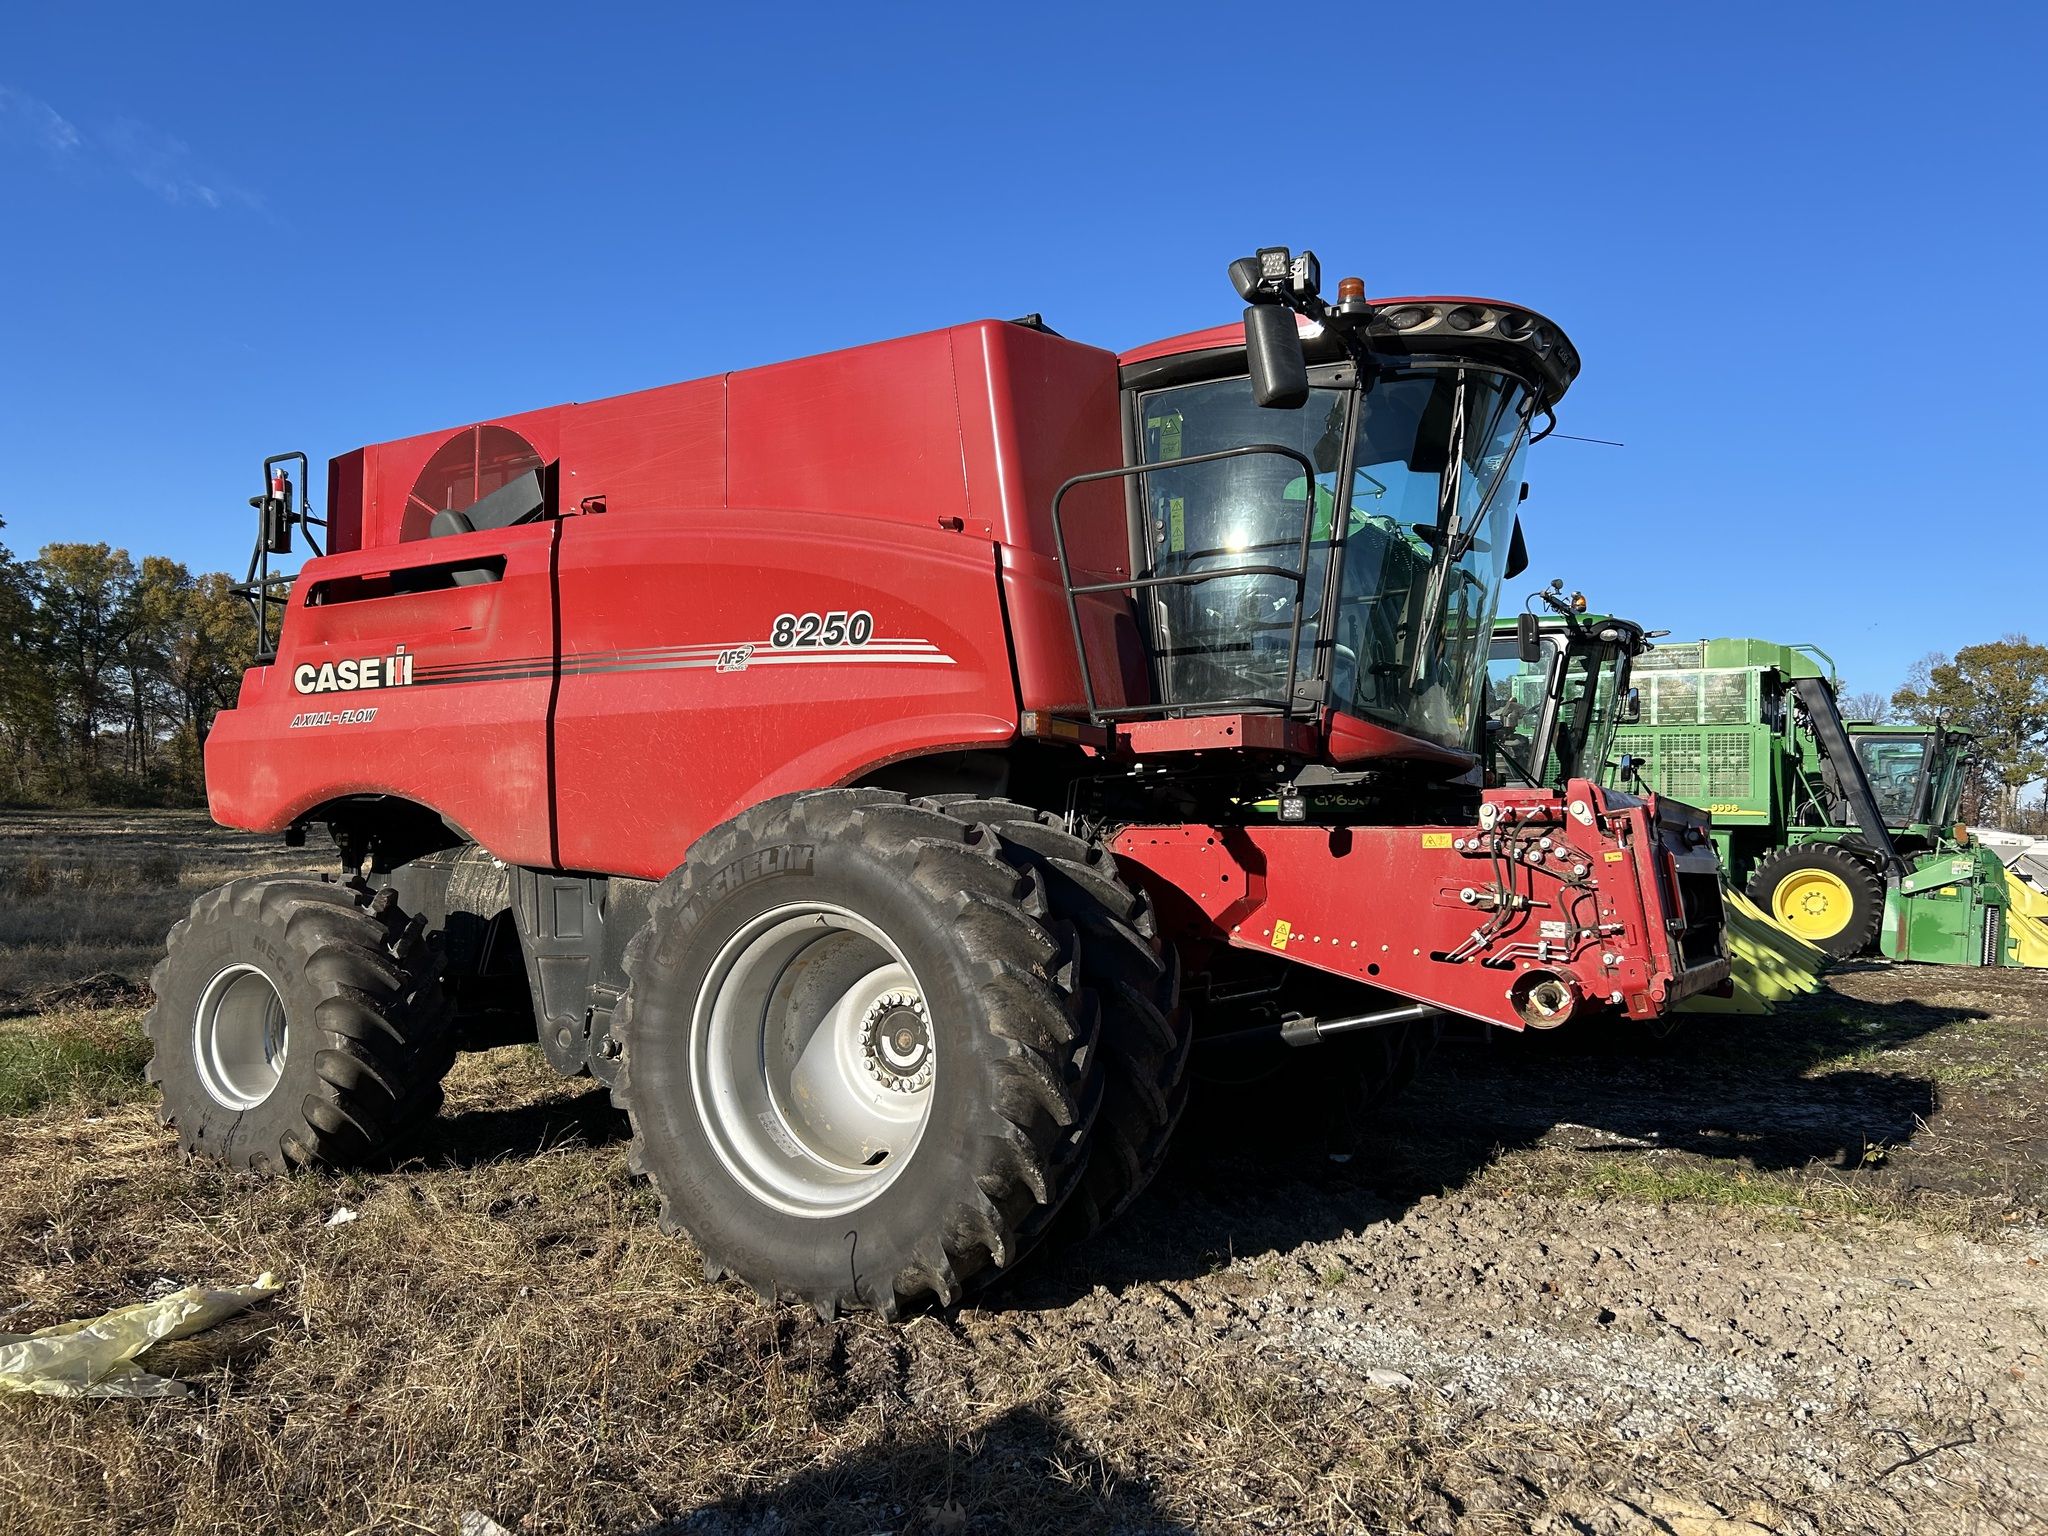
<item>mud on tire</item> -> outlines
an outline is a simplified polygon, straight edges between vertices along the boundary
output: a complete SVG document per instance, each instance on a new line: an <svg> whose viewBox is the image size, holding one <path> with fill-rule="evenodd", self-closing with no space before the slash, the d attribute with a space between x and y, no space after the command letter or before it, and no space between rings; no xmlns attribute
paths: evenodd
<svg viewBox="0 0 2048 1536"><path fill-rule="evenodd" d="M167 954L151 974L156 1000L144 1024L154 1050L146 1075L161 1089L160 1121L176 1129L184 1152L259 1172L359 1162L395 1151L437 1113L455 1043L438 981L437 953L390 893L294 875L237 880L200 897L169 935Z"/></svg>
<svg viewBox="0 0 2048 1536"><path fill-rule="evenodd" d="M869 1308L890 1317L927 1304L949 1305L1023 1255L1072 1192L1086 1165L1090 1126L1101 1097L1096 1000L1079 975L1075 927L1058 917L1037 866L988 828L934 805L876 789L808 792L763 803L706 834L658 889L625 958L630 985L613 1025L624 1052L614 1096L633 1121L633 1168L655 1182L665 1227L690 1233L712 1278L736 1277L763 1295L801 1299L825 1317Z"/></svg>

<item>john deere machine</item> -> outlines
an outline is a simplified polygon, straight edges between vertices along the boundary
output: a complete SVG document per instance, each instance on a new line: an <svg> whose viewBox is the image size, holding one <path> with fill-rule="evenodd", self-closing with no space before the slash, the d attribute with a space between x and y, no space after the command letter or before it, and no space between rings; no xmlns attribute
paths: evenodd
<svg viewBox="0 0 2048 1536"><path fill-rule="evenodd" d="M1641 719L1641 692L1630 683L1636 659L1652 649L1652 633L1629 621L1587 612L1583 594L1563 595L1563 582L1555 581L1531 600L1531 611L1497 621L1489 670L1487 783L1540 782L1559 787L1575 776L1605 778L1619 766L1615 742L1620 729ZM1695 993L1678 1004L1675 1013L1769 1013L1783 1000L1818 990L1828 956L1776 924L1743 893L1724 882L1719 893L1732 974L1727 986Z"/></svg>
<svg viewBox="0 0 2048 1536"><path fill-rule="evenodd" d="M250 585L266 644L206 742L210 808L222 824L332 842L332 876L243 879L202 897L172 933L148 1025L165 1116L189 1151L260 1170L369 1158L429 1129L464 1016L523 1022L556 1069L605 1081L633 1122L633 1161L717 1274L833 1312L950 1304L1056 1233L1083 1237L1136 1197L1160 1163L1183 1106L1197 1036L1237 1027L1233 1002L1315 981L1269 1028L1290 1041L1400 1040L1352 1069L1414 1060L1449 1013L1515 1030L1604 1015L1649 1023L1729 974L1704 816L1576 776L1559 787L1478 783L1489 642L1501 581L1517 568L1524 461L1580 367L1562 330L1523 306L1447 296L1368 301L1356 278L1324 300L1314 257L1270 248L1231 265L1244 319L1118 354L1059 336L1038 320L990 321L372 445L334 458L317 518L284 457L267 463ZM322 545L289 582L268 572L301 530Z"/></svg>
<svg viewBox="0 0 2048 1536"><path fill-rule="evenodd" d="M1639 700L1629 684L1631 666L1650 645L1644 629L1631 621L1587 613L1583 594L1564 596L1562 580L1535 594L1548 613L1529 612L1496 622L1488 666L1489 699L1485 757L1488 784L1544 784L1561 787L1574 778L1603 779L1612 756L1615 733L1624 720L1634 720Z"/></svg>
<svg viewBox="0 0 2048 1536"><path fill-rule="evenodd" d="M1635 663L1640 717L1617 734L1617 783L1643 786L1707 810L1727 877L1790 932L1840 959L1876 948L1889 958L1936 963L2003 966L2048 963L2001 861L1954 822L1970 745L1968 738L1938 728L1847 723L1841 716L1832 661L1814 647L1725 638L1661 645Z"/></svg>

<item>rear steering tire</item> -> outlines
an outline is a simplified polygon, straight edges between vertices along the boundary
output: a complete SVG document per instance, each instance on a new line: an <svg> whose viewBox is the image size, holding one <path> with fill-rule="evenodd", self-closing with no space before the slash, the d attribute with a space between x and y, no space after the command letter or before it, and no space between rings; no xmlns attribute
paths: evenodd
<svg viewBox="0 0 2048 1536"><path fill-rule="evenodd" d="M1040 869L994 830L935 805L877 789L808 792L764 803L706 834L659 888L625 958L629 986L614 1023L624 1063L613 1093L633 1122L633 1167L655 1183L665 1228L689 1231L711 1277L739 1278L765 1297L801 1299L825 1317L869 1308L892 1318L924 1304L950 1305L1021 1256L1073 1192L1087 1161L1089 1127L1102 1096L1096 998L1079 971L1075 926L1056 914Z"/></svg>
<svg viewBox="0 0 2048 1536"><path fill-rule="evenodd" d="M156 999L144 1026L155 1051L146 1072L162 1093L159 1114L187 1154L263 1172L360 1162L388 1154L435 1116L455 1049L450 1016L437 980L439 957L391 894L297 875L239 880L203 895L170 933L166 955L151 976Z"/></svg>
<svg viewBox="0 0 2048 1536"><path fill-rule="evenodd" d="M1837 844L1816 842L1778 850L1761 860L1747 885L1747 895L1782 927L1837 960L1851 958L1872 948L1878 942L1885 900L1884 883L1872 865Z"/></svg>

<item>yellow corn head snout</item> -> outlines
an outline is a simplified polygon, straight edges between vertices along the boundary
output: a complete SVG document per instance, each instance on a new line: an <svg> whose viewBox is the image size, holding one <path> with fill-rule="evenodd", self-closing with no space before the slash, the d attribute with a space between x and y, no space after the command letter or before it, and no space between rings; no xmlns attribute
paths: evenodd
<svg viewBox="0 0 2048 1536"><path fill-rule="evenodd" d="M1727 997L1696 995L1678 1004L1677 1013L1767 1014L1782 999L1819 991L1827 957L1821 950L1782 929L1746 897L1724 884L1722 891L1725 925L1732 965L1733 996Z"/></svg>
<svg viewBox="0 0 2048 1536"><path fill-rule="evenodd" d="M2029 883L2008 867L2004 873L2008 897L2007 918L2010 953L2020 966L2048 969L2048 894Z"/></svg>

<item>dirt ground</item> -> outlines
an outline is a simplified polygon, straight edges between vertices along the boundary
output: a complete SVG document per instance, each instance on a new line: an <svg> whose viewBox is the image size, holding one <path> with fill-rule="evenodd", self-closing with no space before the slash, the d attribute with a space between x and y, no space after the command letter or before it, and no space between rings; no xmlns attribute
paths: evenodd
<svg viewBox="0 0 2048 1536"><path fill-rule="evenodd" d="M240 1320L149 1357L196 1389L170 1403L0 1400L0 1531L456 1531L471 1510L525 1533L1440 1531L1667 1534L2037 1531L2048 1523L2048 975L1863 965L1834 972L1829 990L1767 1020L1697 1019L1670 1038L1448 1040L1412 1092L1362 1125L1304 1111L1298 1084L1208 1082L1166 1174L1123 1224L1083 1251L1041 1262L958 1316L826 1324L703 1279L688 1244L657 1233L652 1196L627 1178L622 1125L596 1087L555 1079L527 1047L465 1057L432 1145L397 1167L265 1182L180 1163L124 1057L141 1005L119 991L53 992L46 954L0 1024L0 1065L17 1060L18 1112L0 1118L0 1329L31 1329L193 1281L235 1283L273 1269L285 1291ZM60 846L54 829L0 816L0 849L41 848L61 888L69 860L138 867L147 820L112 819ZM72 962L134 984L149 957L126 958L141 920L113 903L66 941ZM262 848L190 827L178 887L262 860Z"/></svg>

